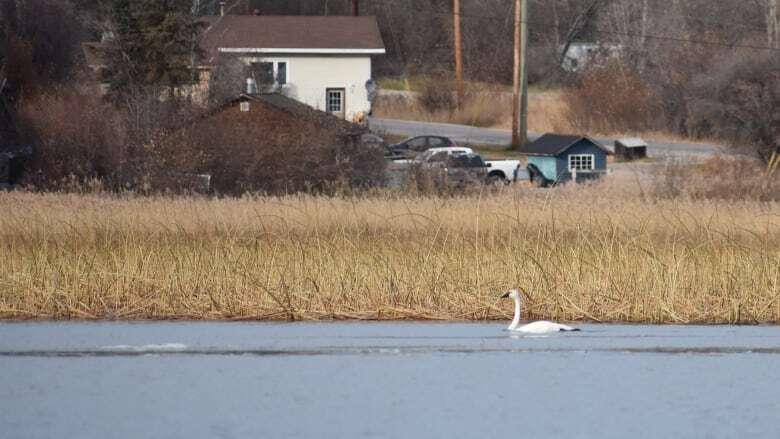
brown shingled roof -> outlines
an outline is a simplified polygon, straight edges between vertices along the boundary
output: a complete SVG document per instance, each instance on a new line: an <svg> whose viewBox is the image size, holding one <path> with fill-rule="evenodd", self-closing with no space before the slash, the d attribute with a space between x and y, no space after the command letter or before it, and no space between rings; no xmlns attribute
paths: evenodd
<svg viewBox="0 0 780 439"><path fill-rule="evenodd" d="M384 50L384 45L375 17L363 16L358 17L348 16L252 16L228 15L221 17L207 17L203 19L207 26L203 32L202 48L206 53L207 62L213 63L216 59L219 49L305 49Z"/></svg>
<svg viewBox="0 0 780 439"><path fill-rule="evenodd" d="M97 42L84 42L82 45L82 49L87 66L94 68L106 67L105 52L108 45Z"/></svg>

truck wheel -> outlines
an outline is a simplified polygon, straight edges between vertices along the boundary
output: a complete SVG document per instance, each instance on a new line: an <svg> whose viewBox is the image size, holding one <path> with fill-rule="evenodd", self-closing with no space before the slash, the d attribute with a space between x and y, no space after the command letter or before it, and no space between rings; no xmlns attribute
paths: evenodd
<svg viewBox="0 0 780 439"><path fill-rule="evenodd" d="M505 180L499 175L493 174L488 176L486 180L486 184L492 186L501 186L505 184Z"/></svg>

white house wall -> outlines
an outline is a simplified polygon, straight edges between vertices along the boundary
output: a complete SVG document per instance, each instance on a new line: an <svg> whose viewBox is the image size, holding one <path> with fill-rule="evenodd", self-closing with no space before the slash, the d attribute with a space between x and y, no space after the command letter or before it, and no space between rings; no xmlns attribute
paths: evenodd
<svg viewBox="0 0 780 439"><path fill-rule="evenodd" d="M326 111L326 90L332 88L341 88L345 90L345 117L349 120L355 120L368 114L371 109L366 83L371 77L371 57L365 56L309 55L290 54L260 57L256 56L242 58L247 62L287 62L287 82L282 91L287 96L307 104L319 110Z"/></svg>

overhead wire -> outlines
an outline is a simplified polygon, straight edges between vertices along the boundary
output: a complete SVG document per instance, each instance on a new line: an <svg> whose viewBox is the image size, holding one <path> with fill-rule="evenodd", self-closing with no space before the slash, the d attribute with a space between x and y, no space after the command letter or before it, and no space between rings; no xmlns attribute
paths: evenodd
<svg viewBox="0 0 780 439"><path fill-rule="evenodd" d="M745 49L763 51L780 52L780 48L776 48L768 46L748 44L737 44L701 39L666 36L651 34L641 34L629 32L622 32L589 27L588 31L593 33L607 35L621 36L633 38L663 41L687 43L702 45L725 47L734 49L738 48ZM460 17L498 21L503 21L507 18L494 15L479 15L460 12ZM529 25L546 26L555 28L560 31L565 28L563 25L553 23L534 20L523 20L522 22ZM454 14L450 11L445 12L415 7L415 11L429 13L435 15L450 16ZM374 3L383 3L386 7L392 2L387 0L373 0Z"/></svg>

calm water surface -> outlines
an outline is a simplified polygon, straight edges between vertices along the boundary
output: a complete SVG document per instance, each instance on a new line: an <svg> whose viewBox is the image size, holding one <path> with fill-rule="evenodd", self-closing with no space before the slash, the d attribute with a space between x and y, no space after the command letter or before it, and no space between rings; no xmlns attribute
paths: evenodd
<svg viewBox="0 0 780 439"><path fill-rule="evenodd" d="M325 323L321 324L175 323L0 323L0 438L346 438L353 437L486 438L503 437L588 438L780 438L780 327L710 327L582 326L584 332L546 337L520 337L507 334L499 324Z"/></svg>

